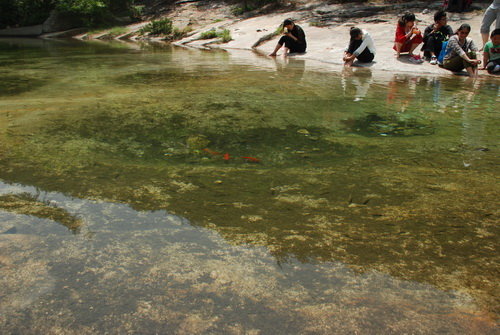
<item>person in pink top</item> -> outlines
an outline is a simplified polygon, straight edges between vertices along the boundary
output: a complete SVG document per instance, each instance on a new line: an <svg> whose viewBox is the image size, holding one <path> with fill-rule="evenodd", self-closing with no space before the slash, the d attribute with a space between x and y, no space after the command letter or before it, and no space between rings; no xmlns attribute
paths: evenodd
<svg viewBox="0 0 500 335"><path fill-rule="evenodd" d="M395 35L395 41L393 49L396 51L398 59L401 53L407 53L410 57L410 61L414 63L422 63L423 61L419 55L414 55L413 52L423 41L422 33L420 31L415 25L415 21L416 19L414 14L407 12L399 19Z"/></svg>

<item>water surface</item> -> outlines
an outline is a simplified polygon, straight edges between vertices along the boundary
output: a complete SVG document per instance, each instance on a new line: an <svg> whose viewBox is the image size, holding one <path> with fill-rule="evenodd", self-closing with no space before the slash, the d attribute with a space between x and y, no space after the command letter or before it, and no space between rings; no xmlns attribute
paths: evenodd
<svg viewBox="0 0 500 335"><path fill-rule="evenodd" d="M0 40L0 282L0 329L8 333L104 333L345 334L419 334L498 333L498 137L498 80L492 77L475 81L460 77L435 78L372 72L367 68L340 72L325 65L299 59L275 60L248 53L208 52L163 46L20 40Z"/></svg>

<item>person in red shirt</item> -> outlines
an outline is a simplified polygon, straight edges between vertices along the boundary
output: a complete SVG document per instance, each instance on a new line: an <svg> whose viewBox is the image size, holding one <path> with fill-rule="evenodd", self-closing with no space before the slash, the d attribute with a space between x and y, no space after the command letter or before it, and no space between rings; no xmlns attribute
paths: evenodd
<svg viewBox="0 0 500 335"><path fill-rule="evenodd" d="M399 19L396 31L395 37L395 41L393 49L397 52L397 57L399 58L401 53L408 53L410 57L410 61L417 63L422 63L423 61L419 55L414 55L413 52L423 41L422 34L418 28L416 28L415 23L416 18L414 14L407 12Z"/></svg>

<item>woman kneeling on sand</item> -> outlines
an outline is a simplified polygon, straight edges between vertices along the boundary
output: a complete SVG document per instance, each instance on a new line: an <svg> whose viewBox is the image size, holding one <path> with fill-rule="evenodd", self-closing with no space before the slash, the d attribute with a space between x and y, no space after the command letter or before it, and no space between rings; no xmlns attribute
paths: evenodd
<svg viewBox="0 0 500 335"><path fill-rule="evenodd" d="M375 56L375 46L373 41L371 37L367 31L355 27L351 27L350 32L350 42L348 48L346 49L344 57L343 56L344 65L349 67L352 66L355 59L362 63L367 63L372 62Z"/></svg>
<svg viewBox="0 0 500 335"><path fill-rule="evenodd" d="M449 38L443 63L444 68L454 72L462 71L464 67L470 76L477 76L477 68L481 61L475 58L478 50L471 38L467 37L472 29L469 24L462 24L453 36Z"/></svg>

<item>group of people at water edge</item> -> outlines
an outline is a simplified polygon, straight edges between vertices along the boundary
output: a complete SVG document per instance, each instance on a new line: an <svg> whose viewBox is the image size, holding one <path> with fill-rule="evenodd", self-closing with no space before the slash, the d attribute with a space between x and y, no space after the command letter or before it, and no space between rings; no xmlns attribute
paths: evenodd
<svg viewBox="0 0 500 335"><path fill-rule="evenodd" d="M406 54L409 62L419 64L426 60L433 65L437 64L453 72L459 72L465 69L470 76L476 76L481 64L481 68L491 74L500 74L500 17L500 0L495 0L486 10L482 20L481 27L482 43L481 48L483 56L481 61L478 57L479 49L469 35L471 31L470 25L466 23L461 24L455 32L448 23L446 11L438 10L434 15L434 23L426 27L423 34L416 25L416 18L413 13L407 12L399 18L396 29L393 48L397 59ZM345 66L352 66L355 61L362 63L369 63L374 60L376 52L375 43L368 31L355 27L350 27L350 42L345 50L343 60ZM283 34L270 56L276 56L278 51L284 46L286 55L305 53L307 48L306 36L303 29L289 18L283 22ZM490 27L496 20L496 27L490 34Z"/></svg>

